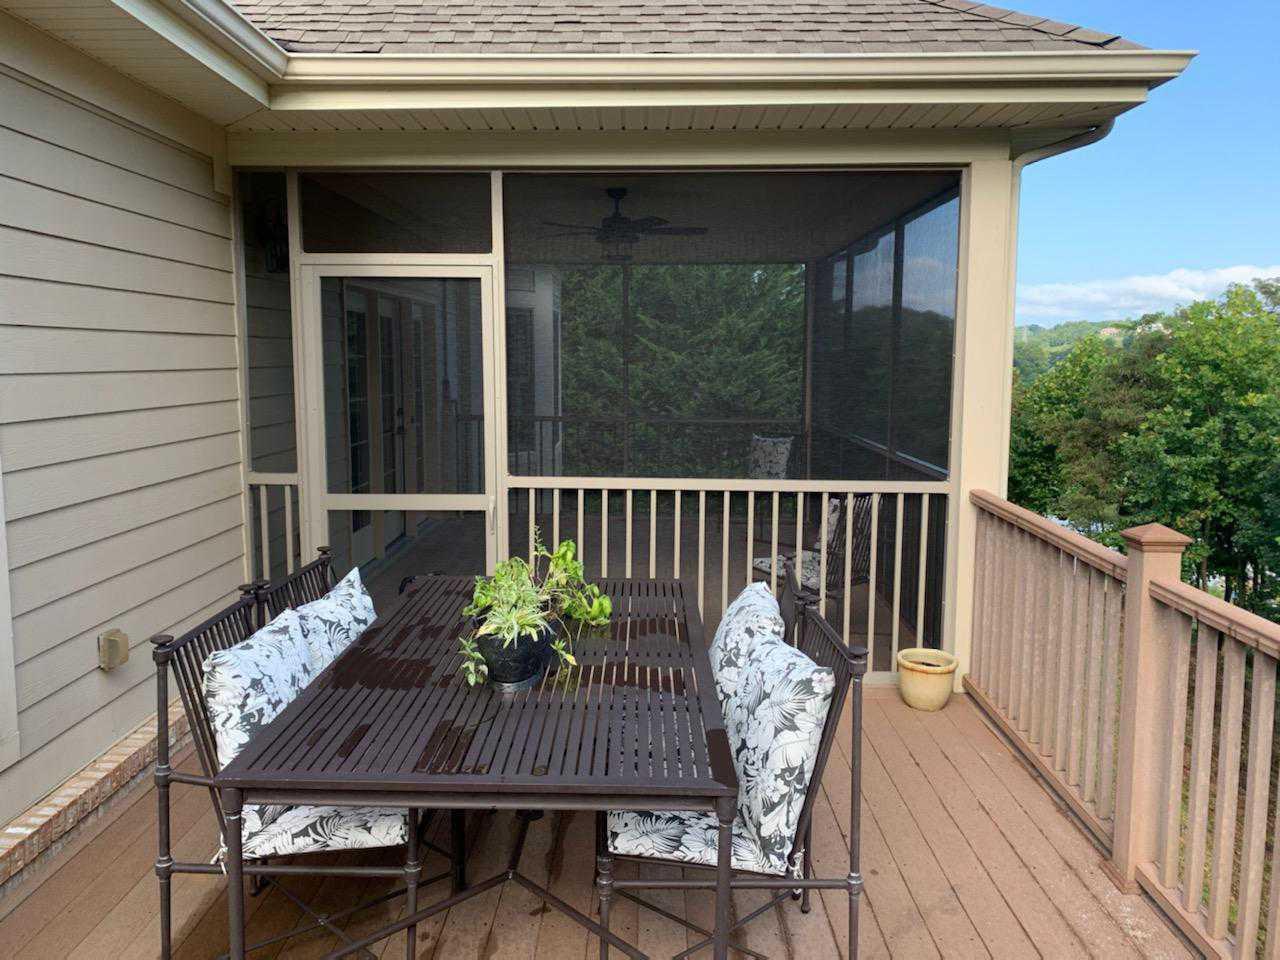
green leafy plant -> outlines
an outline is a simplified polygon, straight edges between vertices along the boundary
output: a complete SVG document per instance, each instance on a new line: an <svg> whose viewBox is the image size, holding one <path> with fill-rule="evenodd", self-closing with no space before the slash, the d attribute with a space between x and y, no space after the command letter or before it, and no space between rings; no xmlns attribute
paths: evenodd
<svg viewBox="0 0 1280 960"><path fill-rule="evenodd" d="M562 664L577 666L572 648L586 630L607 624L612 612L611 603L594 584L586 584L574 540L561 541L553 551L547 550L535 528L534 564L516 556L499 563L492 576L477 578L471 602L462 612L478 619L479 625L473 634L464 635L460 641L460 650L463 656L462 669L469 685L479 684L487 675L488 670L476 641L479 637L492 635L501 640L504 647L525 641L532 642L547 629L557 627L551 646Z"/></svg>

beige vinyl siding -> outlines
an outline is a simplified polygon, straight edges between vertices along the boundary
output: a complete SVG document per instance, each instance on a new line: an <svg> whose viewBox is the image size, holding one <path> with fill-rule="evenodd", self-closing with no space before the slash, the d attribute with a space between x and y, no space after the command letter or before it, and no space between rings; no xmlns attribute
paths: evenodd
<svg viewBox="0 0 1280 960"><path fill-rule="evenodd" d="M191 626L233 597L244 577L241 451L230 210L227 200L213 192L211 159L28 77L2 72L0 82L0 433L19 760L0 773L0 822L8 819L95 757L155 710L148 636ZM97 668L97 635L111 626L125 630L132 644L130 661L108 674ZM67 51L67 70L77 69L78 55Z"/></svg>

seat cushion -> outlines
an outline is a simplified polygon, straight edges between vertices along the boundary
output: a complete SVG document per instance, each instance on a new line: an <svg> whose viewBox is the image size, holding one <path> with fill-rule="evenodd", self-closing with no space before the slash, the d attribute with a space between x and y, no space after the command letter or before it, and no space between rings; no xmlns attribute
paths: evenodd
<svg viewBox="0 0 1280 960"><path fill-rule="evenodd" d="M748 476L755 479L786 479L787 469L794 438L790 436L772 437L753 435L751 439Z"/></svg>
<svg viewBox="0 0 1280 960"><path fill-rule="evenodd" d="M315 671L319 673L363 633L375 618L374 603L363 585L358 568L354 568L323 597L299 607L297 611Z"/></svg>
<svg viewBox="0 0 1280 960"><path fill-rule="evenodd" d="M617 855L664 858L713 867L717 865L718 843L718 823L714 814L704 811L609 811L607 819L608 848ZM784 876L785 869L778 869L776 863L766 857L755 837L755 832L747 828L740 813L733 826L731 865L736 870Z"/></svg>
<svg viewBox="0 0 1280 960"><path fill-rule="evenodd" d="M778 637L767 637L750 652L742 668L736 689L722 700L726 729L739 781L738 815L759 851L769 873L785 873L813 771L835 684L832 670L820 666Z"/></svg>
<svg viewBox="0 0 1280 960"><path fill-rule="evenodd" d="M766 584L756 582L743 590L730 604L724 613L709 649L709 653L717 694L722 704L737 687L740 672L750 652L767 638L782 639L785 628L778 603Z"/></svg>
<svg viewBox="0 0 1280 960"><path fill-rule="evenodd" d="M243 855L251 859L328 851L349 850L401 845L407 838L407 817L404 811L372 807L300 806L282 807L273 820L251 830L249 819L246 814L242 839Z"/></svg>
<svg viewBox="0 0 1280 960"><path fill-rule="evenodd" d="M804 548L801 557L801 586L808 590L819 591L821 586L821 555L814 551ZM794 558L787 554L779 554L776 559L779 583L786 574L786 565L794 563ZM753 568L765 574L771 573L773 561L769 556L753 558Z"/></svg>

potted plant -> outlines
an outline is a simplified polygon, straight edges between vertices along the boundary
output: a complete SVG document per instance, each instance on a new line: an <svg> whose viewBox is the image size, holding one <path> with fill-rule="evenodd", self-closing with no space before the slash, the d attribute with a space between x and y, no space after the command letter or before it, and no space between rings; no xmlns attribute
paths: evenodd
<svg viewBox="0 0 1280 960"><path fill-rule="evenodd" d="M553 653L561 664L576 665L572 648L585 630L609 623L612 605L596 586L584 583L582 562L576 557L576 544L571 540L562 541L553 552L548 552L535 531L534 564L516 556L497 565L493 576L477 578L471 603L462 611L472 618L473 628L461 637L462 671L471 686L486 679L503 689L517 689L534 682Z"/></svg>

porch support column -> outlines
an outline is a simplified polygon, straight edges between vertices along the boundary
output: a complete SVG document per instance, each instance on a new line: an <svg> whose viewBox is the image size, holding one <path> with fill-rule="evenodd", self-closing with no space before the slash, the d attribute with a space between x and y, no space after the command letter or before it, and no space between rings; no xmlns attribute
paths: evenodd
<svg viewBox="0 0 1280 960"><path fill-rule="evenodd" d="M970 500L970 491L979 488L1006 493L1010 428L1013 333L1014 268L1016 248L1017 182L1013 162L1006 157L973 160L963 175L960 232L960 270L958 283L952 423L951 474L952 491L948 506L950 535L944 634L960 663L955 675L957 691L970 666L977 520L977 510Z"/></svg>

